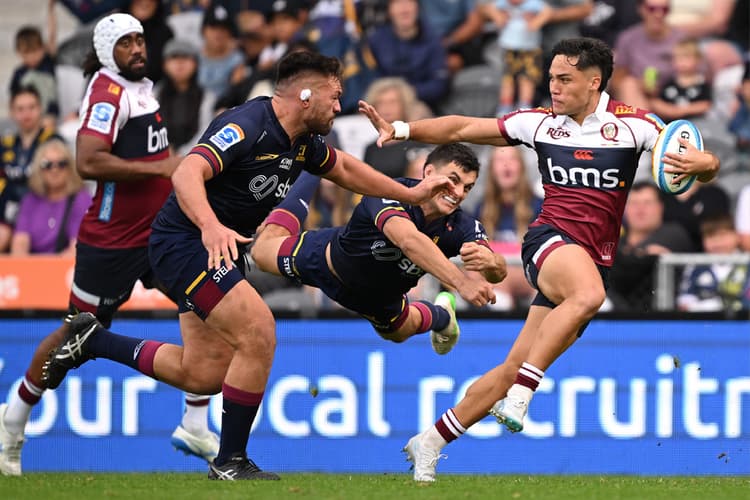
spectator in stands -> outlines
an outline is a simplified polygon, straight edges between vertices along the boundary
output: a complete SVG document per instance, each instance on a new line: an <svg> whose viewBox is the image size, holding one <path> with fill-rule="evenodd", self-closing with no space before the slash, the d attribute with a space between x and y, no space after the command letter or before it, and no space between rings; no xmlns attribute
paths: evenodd
<svg viewBox="0 0 750 500"><path fill-rule="evenodd" d="M398 76L403 78L415 88L418 98L427 104L434 110L439 102L448 92L450 79L445 52L440 39L432 30L428 24L421 19L418 0L388 0L388 23L376 29L369 39L369 44L376 61L378 74L382 76Z"/></svg>
<svg viewBox="0 0 750 500"><path fill-rule="evenodd" d="M746 163L750 155L750 61L746 61L742 81L737 92L737 97L738 105L729 124L729 129L736 137L736 145L738 150L744 157Z"/></svg>
<svg viewBox="0 0 750 500"><path fill-rule="evenodd" d="M690 236L693 245L698 252L702 249L702 236L700 230L700 226L705 219L731 214L731 197L717 180L707 183L694 183L686 192L673 196L663 196L664 205L663 220L669 223L676 223L682 226Z"/></svg>
<svg viewBox="0 0 750 500"><path fill-rule="evenodd" d="M232 83L239 81L244 73L244 58L241 52L237 49L236 32L236 27L226 8L219 3L204 12L201 32L203 39L203 46L199 58L199 65L198 82L201 87L212 92L217 96L221 95L229 88ZM233 75L238 75L237 81L232 81Z"/></svg>
<svg viewBox="0 0 750 500"><path fill-rule="evenodd" d="M743 186L739 194L735 210L735 226L739 236L741 251L750 252L750 184Z"/></svg>
<svg viewBox="0 0 750 500"><path fill-rule="evenodd" d="M441 40L447 54L447 63L450 73L454 74L465 67L483 63L482 54L484 19L478 4L477 0L420 0L420 11L424 13L425 20Z"/></svg>
<svg viewBox="0 0 750 500"><path fill-rule="evenodd" d="M42 108L46 116L49 125L53 125L59 115L57 88L55 73L56 35L56 19L54 15L54 2L50 2L48 12L48 38L45 44L40 30L34 26L24 26L17 30L15 36L15 50L22 64L14 69L10 82L10 94L23 87L32 86L39 92Z"/></svg>
<svg viewBox="0 0 750 500"><path fill-rule="evenodd" d="M0 220L12 226L15 222L19 202L28 189L29 166L37 148L41 144L53 138L59 138L53 129L44 125L43 114L39 92L32 86L18 88L11 94L10 107L10 116L17 131L4 135L0 140L0 160L4 179L3 194L4 203L0 208ZM8 241L0 237L0 249L7 248Z"/></svg>
<svg viewBox="0 0 750 500"><path fill-rule="evenodd" d="M659 255L674 252L692 252L697 250L686 231L680 225L663 221L663 203L659 189L651 182L636 182L632 187L624 209L624 234L620 239L616 255L610 273L610 288L607 293L616 310L638 312L651 311L654 292L654 278L655 266Z"/></svg>
<svg viewBox="0 0 750 500"><path fill-rule="evenodd" d="M160 111L166 122L170 143L180 156L186 154L194 145L214 116L213 110L216 97L209 91L199 86L197 78L199 61L198 50L191 42L181 39L172 39L165 46L163 55L164 63L164 78L154 87L154 93L160 104Z"/></svg>
<svg viewBox="0 0 750 500"><path fill-rule="evenodd" d="M380 114L390 121L398 120L407 121L430 117L431 113L425 104L418 100L414 88L401 78L395 77L377 79L368 89L364 99L373 105ZM418 172L415 178L421 178L421 170L425 159L432 147L413 141L392 141L379 148L375 141L365 147L364 161L385 174L393 178L402 177L410 177L409 173Z"/></svg>
<svg viewBox="0 0 750 500"><path fill-rule="evenodd" d="M71 152L63 141L55 139L47 142L40 146L31 164L29 182L30 191L24 196L21 202L15 229L12 236L10 253L15 256L34 254L74 254L76 237L82 219L92 200L91 194L83 186L82 180L77 173Z"/></svg>
<svg viewBox="0 0 750 500"><path fill-rule="evenodd" d="M281 0L274 2L271 13L267 17L268 28L272 38L271 43L265 47L259 55L257 67L261 71L273 70L278 62L287 52L291 43L303 38L302 30L306 23L308 11L303 0Z"/></svg>
<svg viewBox="0 0 750 500"><path fill-rule="evenodd" d="M703 68L703 57L697 39L687 38L676 43L672 51L672 69L674 74L660 90L658 97L650 99L648 108L665 121L670 121L678 119L692 119L699 118L708 112L712 105L711 87Z"/></svg>
<svg viewBox="0 0 750 500"><path fill-rule="evenodd" d="M615 66L610 84L614 97L634 107L648 109L648 98L654 97L673 75L671 54L675 44L683 38L684 34L666 23L666 17L670 10L670 0L638 0L638 12L642 21L624 31L618 36L615 48Z"/></svg>
<svg viewBox="0 0 750 500"><path fill-rule="evenodd" d="M582 36L592 37L601 39L611 47L615 46L617 36L623 31L640 21L637 11L636 4L633 0L594 0L592 11L580 24L580 31Z"/></svg>
<svg viewBox="0 0 750 500"><path fill-rule="evenodd" d="M745 264L719 263L707 265L690 265L685 268L677 299L677 306L680 310L693 312L720 311L732 312L742 309L750 309L750 268ZM712 255L731 255L740 252L739 237L729 214L715 218L707 219L701 224L705 252Z"/></svg>
<svg viewBox="0 0 750 500"><path fill-rule="evenodd" d="M712 75L724 68L742 63L742 56L736 45L739 40L727 40L726 36L734 36L734 27L739 25L732 22L732 15L740 13L735 7L735 3L748 3L747 1L725 0L671 0L671 9L667 19L667 23L689 36L702 39L702 49L704 53ZM745 8L745 17L740 21L745 24L744 37L748 36L747 26L749 19ZM733 34L728 33L730 26L733 26ZM747 39L742 44L747 45Z"/></svg>
<svg viewBox="0 0 750 500"><path fill-rule="evenodd" d="M163 64L162 53L167 42L174 37L174 33L167 23L165 5L161 0L129 0L128 6L125 11L140 21L144 31L144 35L149 51L147 61L147 69L146 76L156 84L163 77Z"/></svg>
<svg viewBox="0 0 750 500"><path fill-rule="evenodd" d="M542 80L542 45L541 29L548 20L551 12L543 0L496 0L495 3L486 4L483 10L485 14L500 30L498 42L504 56L503 74L499 91L497 116L502 116L515 109L532 108L536 87Z"/></svg>
<svg viewBox="0 0 750 500"><path fill-rule="evenodd" d="M492 151L489 171L490 177L484 181L484 197L477 206L474 215L486 228L492 248L498 253L520 257L521 243L530 223L535 219L541 209L542 199L534 195L531 184L528 179L520 148L516 147L495 147ZM503 281L494 285L497 301L493 308L506 310L519 309L528 305L537 292L529 285L520 266L508 266L508 274Z"/></svg>

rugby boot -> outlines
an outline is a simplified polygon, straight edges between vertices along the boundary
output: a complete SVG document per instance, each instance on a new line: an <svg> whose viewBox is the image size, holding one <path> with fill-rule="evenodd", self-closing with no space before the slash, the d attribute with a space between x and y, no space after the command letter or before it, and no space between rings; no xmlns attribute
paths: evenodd
<svg viewBox="0 0 750 500"><path fill-rule="evenodd" d="M48 389L55 389L61 384L68 370L77 368L87 361L94 358L87 350L87 342L96 334L97 330L101 325L93 314L86 312L77 314L71 321L68 332L65 338L57 348L51 351L49 356L42 369L42 380Z"/></svg>

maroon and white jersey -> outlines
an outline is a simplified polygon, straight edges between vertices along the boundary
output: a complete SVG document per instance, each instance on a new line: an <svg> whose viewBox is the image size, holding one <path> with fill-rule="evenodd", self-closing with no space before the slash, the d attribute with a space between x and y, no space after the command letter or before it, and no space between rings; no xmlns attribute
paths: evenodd
<svg viewBox="0 0 750 500"><path fill-rule="evenodd" d="M541 108L517 111L498 119L499 132L512 145L523 144L536 150L545 193L541 213L531 225L550 225L568 235L587 250L596 263L606 266L612 265L619 238L621 221L628 192L632 184L641 152L652 150L663 123L656 115L613 100L604 91L594 113L586 117L582 126L566 115L556 115L549 109Z"/></svg>
<svg viewBox="0 0 750 500"><path fill-rule="evenodd" d="M169 157L167 130L159 113L159 104L152 94L152 82L145 78L136 82L128 81L107 68L102 68L92 77L82 102L78 134L89 134L100 138L110 145L112 154L126 160L155 161ZM130 248L147 246L151 223L171 191L172 186L169 179L158 176L130 181L98 181L94 199L81 224L78 240L89 245L104 248Z"/></svg>

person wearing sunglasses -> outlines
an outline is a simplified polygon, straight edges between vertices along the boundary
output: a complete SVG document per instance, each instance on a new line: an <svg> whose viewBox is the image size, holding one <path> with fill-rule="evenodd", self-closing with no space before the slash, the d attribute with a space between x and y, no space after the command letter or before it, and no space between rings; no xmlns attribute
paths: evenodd
<svg viewBox="0 0 750 500"><path fill-rule="evenodd" d="M34 254L74 254L76 238L81 221L92 200L91 194L83 186L82 180L75 170L70 150L62 141L55 139L41 145L32 161L29 179L29 191L21 200L16 226L12 237L10 253L15 256Z"/></svg>
<svg viewBox="0 0 750 500"><path fill-rule="evenodd" d="M671 62L674 46L686 36L682 31L669 25L666 20L670 10L670 0L638 0L637 9L641 22L625 30L618 36L615 46L615 65L610 88L616 98L638 108L649 109L648 98L657 96L659 91L674 74Z"/></svg>

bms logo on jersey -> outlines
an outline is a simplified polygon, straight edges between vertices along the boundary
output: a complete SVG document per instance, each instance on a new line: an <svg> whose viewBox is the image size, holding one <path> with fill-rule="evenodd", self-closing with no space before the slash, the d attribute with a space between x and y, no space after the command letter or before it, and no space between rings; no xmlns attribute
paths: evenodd
<svg viewBox="0 0 750 500"><path fill-rule="evenodd" d="M624 182L619 178L620 170L616 168L601 169L594 166L588 167L575 166L565 167L553 164L553 160L549 156L546 160L546 172L543 168L543 174L544 180L556 185L579 187L588 187L602 189L616 189L624 187ZM584 152L575 158L585 161L590 161L588 157L592 152L586 150L586 158L583 158Z"/></svg>

